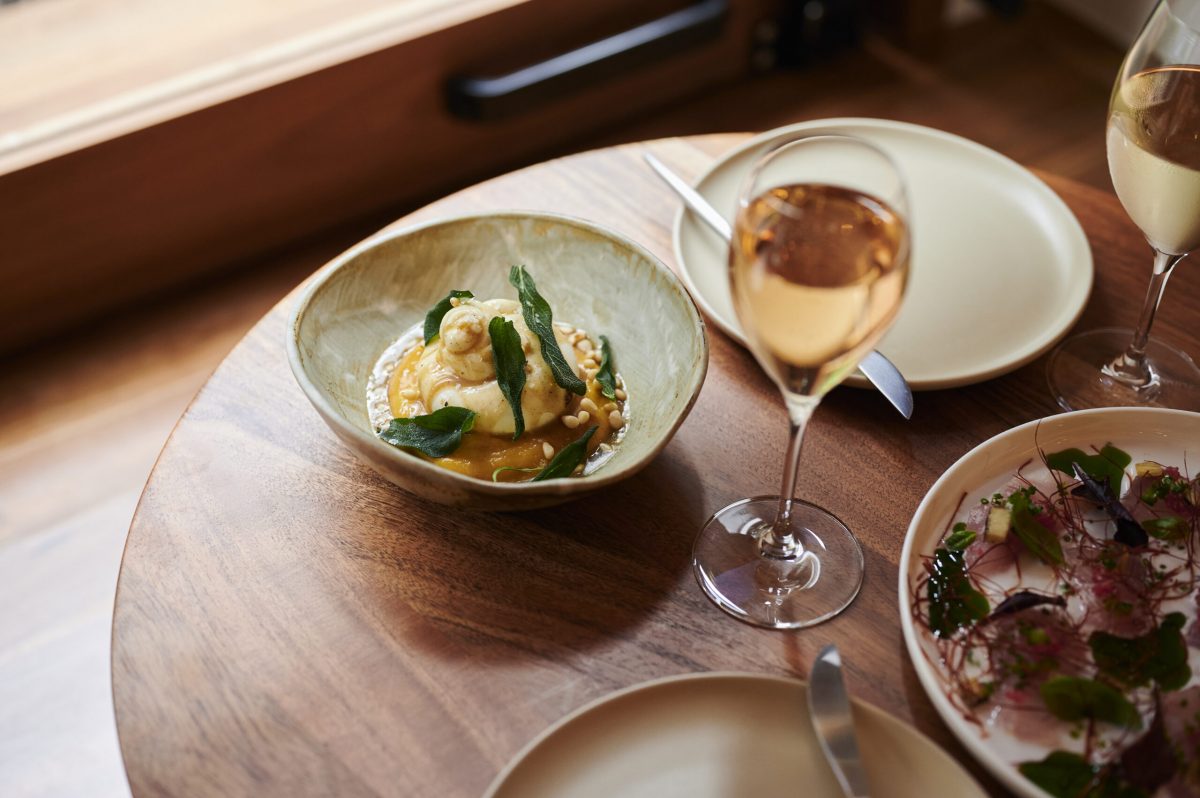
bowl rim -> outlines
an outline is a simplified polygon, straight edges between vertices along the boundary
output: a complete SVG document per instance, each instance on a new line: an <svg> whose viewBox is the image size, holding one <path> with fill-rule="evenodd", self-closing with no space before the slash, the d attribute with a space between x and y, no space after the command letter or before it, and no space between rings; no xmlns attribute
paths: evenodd
<svg viewBox="0 0 1200 798"><path fill-rule="evenodd" d="M672 438L696 402L708 371L710 348L705 321L678 275L645 247L613 229L581 218L555 212L504 209L440 217L375 233L335 257L311 275L293 304L288 316L286 349L291 370L303 393L325 421L340 437L352 439L355 443L415 470L430 480L459 484L474 492L490 496L527 496L561 495L600 488L620 481L636 473L656 457ZM536 219L585 230L622 245L638 254L680 294L700 340L700 367L693 370L686 389L688 397L659 439L645 455L618 468L604 469L586 479L563 477L536 482L505 483L487 481L448 470L389 445L351 423L326 398L306 372L299 345L300 326L316 294L344 267L364 253L385 243L433 228L480 221L488 219Z"/></svg>

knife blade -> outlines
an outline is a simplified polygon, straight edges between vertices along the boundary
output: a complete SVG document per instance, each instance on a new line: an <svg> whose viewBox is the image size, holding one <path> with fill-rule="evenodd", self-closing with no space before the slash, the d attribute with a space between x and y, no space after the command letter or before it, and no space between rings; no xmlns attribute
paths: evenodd
<svg viewBox="0 0 1200 798"><path fill-rule="evenodd" d="M907 420L913 412L913 399L911 389L904 377L894 364L879 352L874 350L866 354L857 367L863 374ZM696 214L727 243L732 240L732 228L728 221L702 196L651 153L642 153L646 162L680 197L688 208Z"/></svg>
<svg viewBox="0 0 1200 798"><path fill-rule="evenodd" d="M846 796L850 798L869 798L869 783L862 762L854 729L852 712L842 676L840 655L836 646L830 645L822 649L814 663L810 677L808 695L811 721L822 750Z"/></svg>

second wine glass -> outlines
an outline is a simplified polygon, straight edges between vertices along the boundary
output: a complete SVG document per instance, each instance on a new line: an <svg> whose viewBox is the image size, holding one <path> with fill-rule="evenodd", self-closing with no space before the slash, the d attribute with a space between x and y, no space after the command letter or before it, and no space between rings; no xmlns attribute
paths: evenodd
<svg viewBox="0 0 1200 798"><path fill-rule="evenodd" d="M1200 250L1200 0L1161 0L1121 65L1111 97L1106 135L1109 169L1118 198L1153 250L1153 270L1135 329L1105 327L1072 337L1055 350L1047 366L1048 385L1058 404L1065 410L1115 406L1156 406L1200 411L1200 370L1188 353L1149 334L1171 272L1189 253Z"/></svg>
<svg viewBox="0 0 1200 798"><path fill-rule="evenodd" d="M805 428L822 397L849 375L894 321L907 285L910 244L907 192L900 171L887 153L868 141L849 135L807 135L788 137L770 146L753 166L741 189L730 254L730 277L735 310L754 356L782 392L790 420L790 438L780 496L743 499L717 512L701 530L693 549L693 568L704 591L719 607L740 620L771 628L799 628L824 621L842 611L857 596L863 576L863 555L858 541L845 524L826 510L794 498Z"/></svg>

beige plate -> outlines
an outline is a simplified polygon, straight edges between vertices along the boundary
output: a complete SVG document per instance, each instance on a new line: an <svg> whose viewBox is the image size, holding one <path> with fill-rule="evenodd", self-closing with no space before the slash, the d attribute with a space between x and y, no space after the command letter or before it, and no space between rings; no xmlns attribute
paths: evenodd
<svg viewBox="0 0 1200 798"><path fill-rule="evenodd" d="M552 726L518 754L487 791L486 798L651 798L806 797L840 796L834 777L823 758L809 723L805 683L794 679L749 674L711 673L671 677L628 688L583 707ZM986 795L967 773L943 751L911 727L869 705L855 701L854 706L856 729L875 798L949 796L968 798Z"/></svg>
<svg viewBox="0 0 1200 798"><path fill-rule="evenodd" d="M982 381L1013 370L1048 350L1076 322L1086 303L1093 280L1092 258L1085 234L1073 214L1052 190L1019 164L975 142L934 129L886 120L829 118L764 132L722 157L697 182L696 189L730 219L741 180L760 151L779 135L795 132L843 132L861 136L881 146L897 160L909 184L913 234L913 262L908 294L896 323L878 347L902 371L914 389L940 389ZM690 213L681 212L675 223L675 250L685 283L699 306L718 327L744 345L744 340L732 307L726 275L727 254L724 244ZM859 374L846 381L859 387L868 385Z"/></svg>

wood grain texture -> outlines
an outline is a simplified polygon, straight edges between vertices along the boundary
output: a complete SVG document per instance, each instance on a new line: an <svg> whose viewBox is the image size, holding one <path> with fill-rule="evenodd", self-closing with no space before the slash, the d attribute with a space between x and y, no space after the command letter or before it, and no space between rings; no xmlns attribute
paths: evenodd
<svg viewBox="0 0 1200 798"><path fill-rule="evenodd" d="M813 421L797 494L836 511L863 540L867 570L862 596L841 618L803 634L770 632L737 624L708 603L694 583L689 564L691 540L708 513L737 498L776 489L787 423L778 395L747 354L713 330L709 376L692 413L668 448L639 477L563 508L509 515L448 513L385 484L337 443L295 386L283 355L286 299L262 320L223 363L181 420L154 470L131 529L118 588L113 637L113 687L122 748L134 795L475 795L528 739L568 711L614 689L672 673L722 669L806 675L813 654L828 641L843 646L854 693L915 724L965 761L967 756L937 719L904 655L897 618L896 565L908 520L935 477L975 444L1009 427L1054 412L1043 378L1044 358L1003 378L968 388L919 394L913 421L904 424L876 393L843 388L828 397ZM556 209L611 226L641 242L673 266L669 228L678 203L640 163L641 144L541 164L454 195L397 223L489 208ZM1132 322L1149 267L1145 245L1113 197L1066 180L1047 177L1089 231L1098 280L1080 328ZM687 176L742 138L728 135L657 141L645 146ZM1199 339L1186 323L1200 308L1185 279L1172 287L1157 332L1195 351Z"/></svg>

